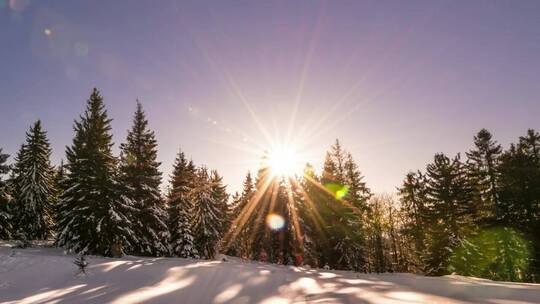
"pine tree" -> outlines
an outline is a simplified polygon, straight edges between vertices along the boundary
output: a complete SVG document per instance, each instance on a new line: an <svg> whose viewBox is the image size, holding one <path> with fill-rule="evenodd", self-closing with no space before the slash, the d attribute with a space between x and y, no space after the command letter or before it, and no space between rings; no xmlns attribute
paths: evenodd
<svg viewBox="0 0 540 304"><path fill-rule="evenodd" d="M112 139L110 121L101 96L98 90L94 89L87 103L86 111L74 125L75 136L72 144L66 151L68 173L65 183L67 190L62 194L59 206L59 233L57 237L57 244L78 252L91 254L114 255L121 254L122 248L130 248L137 239L131 227L131 223L125 213L133 211L131 199L122 194L127 191L118 181L117 160L112 154Z"/></svg>
<svg viewBox="0 0 540 304"><path fill-rule="evenodd" d="M223 183L223 179L216 170L211 170L210 175L210 179L209 181L211 186L212 198L216 205L219 210L220 218L220 222L218 228L220 233L220 237L223 236L230 227L229 208L228 202L229 196L226 191L226 187Z"/></svg>
<svg viewBox="0 0 540 304"><path fill-rule="evenodd" d="M11 222L12 216L10 213L9 206L11 198L8 189L6 182L2 179L3 175L8 174L10 170L9 166L5 164L9 156L8 154L2 154L2 148L0 148L0 239L7 239L11 238L13 228Z"/></svg>
<svg viewBox="0 0 540 304"><path fill-rule="evenodd" d="M129 215L132 225L132 229L138 238L138 242L132 245L131 251L136 254L151 255L162 255L169 252L165 243L168 237L168 230L166 222L167 215L164 209L164 203L160 192L161 174L158 169L160 164L157 160L157 142L153 131L148 129L148 122L143 111L141 103L137 102L137 108L134 116L132 128L128 132L126 142L120 145L121 152L120 165L121 181L128 191L126 195L132 200L134 209Z"/></svg>
<svg viewBox="0 0 540 304"><path fill-rule="evenodd" d="M65 166L63 160L61 160L60 164L54 168L53 173L53 187L55 190L53 197L52 209L52 213L55 225L54 230L58 232L59 209L61 196L66 189L66 185L67 171Z"/></svg>
<svg viewBox="0 0 540 304"><path fill-rule="evenodd" d="M197 249L194 244L194 237L192 229L192 216L193 204L190 195L195 185L196 173L195 167L192 161L188 162L183 152L179 152L174 164L173 171L171 178L171 187L168 196L168 225L170 233L170 237L169 241L170 251L172 255L187 258L198 258L199 256Z"/></svg>
<svg viewBox="0 0 540 304"><path fill-rule="evenodd" d="M540 209L539 205L540 199L540 167L533 150L526 144L520 143L518 146L512 145L509 150L502 154L499 167L500 177L498 186L500 201L498 205L498 219L501 223L521 229L522 231L526 231L533 227L537 223L540 218Z"/></svg>
<svg viewBox="0 0 540 304"><path fill-rule="evenodd" d="M366 267L364 249L365 232L362 226L363 213L367 210L366 201L370 194L369 190L361 180L361 175L356 165L352 159L342 148L338 140L336 142L327 154L325 159L321 182L330 192L320 197L324 202L320 209L321 214L329 232L324 256L329 260L323 264L328 264L331 268L349 270L364 271Z"/></svg>
<svg viewBox="0 0 540 304"><path fill-rule="evenodd" d="M325 225L324 220L320 214L323 210L322 197L326 198L326 194L319 188L320 179L315 172L311 164L307 164L304 169L303 177L298 186L294 190L299 211L300 224L303 235L300 251L302 255L302 259L304 263L316 267L322 267L326 262L324 254L327 247L327 242L328 238L326 229L323 229Z"/></svg>
<svg viewBox="0 0 540 304"><path fill-rule="evenodd" d="M228 254L247 258L249 256L250 248L250 226L247 224L251 214L250 208L251 204L250 204L255 192L254 183L249 170L243 182L243 190L237 199L233 198L233 205L231 209L231 228L226 240L226 245L228 249Z"/></svg>
<svg viewBox="0 0 540 304"><path fill-rule="evenodd" d="M426 258L426 262L429 274L443 274L447 272L447 263L453 249L458 246L461 240L466 234L472 220L473 209L472 200L472 189L466 177L466 173L463 163L460 161L459 154L452 160L443 154L436 154L433 163L427 166L427 192L430 205L429 210L430 232L429 253Z"/></svg>
<svg viewBox="0 0 540 304"><path fill-rule="evenodd" d="M522 150L533 158L535 162L540 162L540 134L534 130L533 129L529 129L526 136L523 136L519 138L519 144Z"/></svg>
<svg viewBox="0 0 540 304"><path fill-rule="evenodd" d="M53 182L53 168L50 163L51 148L46 136L46 132L42 129L40 121L38 119L26 134L26 142L21 147L18 153L14 169L15 174L14 185L14 195L15 214L14 221L17 232L24 235L28 240L41 239L46 239L51 233L53 227L52 208L55 192Z"/></svg>
<svg viewBox="0 0 540 304"><path fill-rule="evenodd" d="M468 159L467 163L468 167L468 173L470 178L474 184L477 209L479 209L479 220L493 220L496 207L498 202L496 185L497 183L497 167L502 150L501 146L494 141L490 132L482 128L474 138L475 149L466 153Z"/></svg>
<svg viewBox="0 0 540 304"><path fill-rule="evenodd" d="M354 247L348 250L352 250L350 254L351 258L351 261L346 263L352 265L352 269L359 271L364 271L366 266L365 255L365 229L363 221L366 219L369 208L367 203L371 196L371 191L366 185L356 163L354 161L351 154L347 152L344 164L345 184L348 188L345 197L347 203L353 205L349 212L350 215L349 220L350 229L352 233Z"/></svg>
<svg viewBox="0 0 540 304"><path fill-rule="evenodd" d="M423 270L424 266L423 261L425 255L426 245L426 232L429 222L429 205L427 197L426 177L421 171L409 172L406 176L403 182L402 187L398 189L403 210L405 216L405 220L403 233L412 241L414 254L411 258L411 261L416 270Z"/></svg>
<svg viewBox="0 0 540 304"><path fill-rule="evenodd" d="M533 252L530 272L540 277L540 236L538 233L540 227L540 136L536 131L529 129L526 136L520 136L518 145L511 145L510 149L502 154L499 169L500 176L498 187L500 200L497 213L499 223L508 227L516 228L530 238L534 240L533 247Z"/></svg>
<svg viewBox="0 0 540 304"><path fill-rule="evenodd" d="M219 204L214 199L209 175L207 169L203 167L198 170L197 175L197 185L192 191L191 196L193 200L193 230L195 238L195 245L202 258L207 259L211 259L215 257L217 245L221 235L219 229L221 222L220 218L224 215L220 213Z"/></svg>

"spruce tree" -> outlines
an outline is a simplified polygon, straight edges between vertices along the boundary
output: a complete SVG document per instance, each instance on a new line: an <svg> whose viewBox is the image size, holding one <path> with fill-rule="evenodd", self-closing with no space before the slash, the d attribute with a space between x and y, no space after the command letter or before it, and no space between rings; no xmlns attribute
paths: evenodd
<svg viewBox="0 0 540 304"><path fill-rule="evenodd" d="M298 210L303 236L303 240L299 249L302 256L303 263L316 267L322 267L326 262L324 256L328 238L326 234L325 224L321 214L323 206L321 197L327 197L319 187L319 178L315 172L312 164L306 164L304 171L303 177L294 192L298 203Z"/></svg>
<svg viewBox="0 0 540 304"><path fill-rule="evenodd" d="M447 272L448 260L454 248L459 245L461 240L466 234L472 220L473 209L472 198L472 189L466 177L466 172L463 164L460 160L459 155L452 159L441 153L435 155L433 163L427 166L427 192L430 205L429 213L430 231L429 253L426 259L429 274L443 274Z"/></svg>
<svg viewBox="0 0 540 304"><path fill-rule="evenodd" d="M197 183L191 194L193 202L193 230L195 238L195 245L201 257L205 259L211 259L215 257L217 245L221 235L219 227L222 221L223 214L219 208L219 204L214 200L211 181L206 168L202 167L197 171Z"/></svg>
<svg viewBox="0 0 540 304"><path fill-rule="evenodd" d="M53 168L50 163L51 148L45 132L41 127L41 123L38 119L26 134L26 142L21 147L16 158L16 162L14 167L15 177L13 184L14 194L13 192L15 213L14 222L17 233L22 234L29 240L40 239L46 239L51 233L53 227L52 208L55 192L53 182Z"/></svg>
<svg viewBox="0 0 540 304"><path fill-rule="evenodd" d="M251 215L250 208L250 204L255 192L254 183L249 170L244 180L242 193L238 197L237 199L233 198L233 203L230 216L231 222L230 232L226 235L227 237L225 245L228 250L227 254L248 258L249 257L250 247L250 226L247 224Z"/></svg>
<svg viewBox="0 0 540 304"><path fill-rule="evenodd" d="M466 153L467 157L468 173L470 178L474 184L474 192L479 213L479 219L476 221L487 220L493 220L495 216L495 210L498 202L497 193L497 168L502 149L500 145L492 139L491 133L485 129L481 129L474 138L475 149Z"/></svg>
<svg viewBox="0 0 540 304"><path fill-rule="evenodd" d="M220 222L218 228L220 233L220 237L223 236L230 227L229 208L228 202L229 196L226 191L226 187L223 183L223 178L218 174L217 170L211 170L210 175L209 181L211 186L212 198L216 204L219 210L220 218Z"/></svg>
<svg viewBox="0 0 540 304"><path fill-rule="evenodd" d="M138 242L132 245L131 252L136 254L149 255L163 255L169 252L165 243L168 237L168 231L166 221L167 215L164 209L164 203L160 192L161 174L159 170L160 164L157 160L157 143L154 132L148 129L148 123L141 105L137 100L137 107L134 115L132 128L128 132L126 142L121 144L120 171L120 176L122 184L127 187L126 196L130 198L133 203L134 210L128 214L132 224L132 229L137 236Z"/></svg>
<svg viewBox="0 0 540 304"><path fill-rule="evenodd" d="M71 146L67 148L66 153L68 174L65 181L66 191L62 194L59 205L59 232L57 238L57 244L71 250L89 254L116 255L121 254L123 248L129 248L136 242L136 236L131 228L132 224L125 213L133 211L132 203L130 199L123 194L127 191L118 181L117 160L113 155L111 149L113 145L109 118L99 91L95 88L87 102L85 113L74 124L75 137Z"/></svg>
<svg viewBox="0 0 540 304"><path fill-rule="evenodd" d="M54 231L58 231L58 226L59 205L61 196L66 189L66 183L65 185L67 175L67 171L65 166L63 160L61 160L60 164L54 168L53 177L53 183L55 191L53 197L52 211L53 217L55 224Z"/></svg>
<svg viewBox="0 0 540 304"><path fill-rule="evenodd" d="M353 242L355 246L348 250L352 250L350 254L350 262L346 263L351 265L353 270L360 271L365 270L365 237L366 239L364 221L368 215L369 207L367 203L371 196L371 191L366 185L356 163L353 159L351 154L347 152L344 164L345 184L347 188L347 193L345 196L346 202L354 207L349 209L349 224L351 227Z"/></svg>
<svg viewBox="0 0 540 304"><path fill-rule="evenodd" d="M511 145L510 149L501 155L501 162L499 166L500 177L498 186L500 201L498 205L498 221L506 225L512 226L520 229L525 232L536 225L540 219L540 167L532 148L531 150L527 144L521 143L517 146Z"/></svg>
<svg viewBox="0 0 540 304"><path fill-rule="evenodd" d="M11 238L13 228L11 222L12 217L9 208L9 204L11 199L6 182L3 179L3 175L8 174L11 168L6 164L6 162L9 156L8 154L2 154L2 148L0 148L0 239L7 239Z"/></svg>
<svg viewBox="0 0 540 304"><path fill-rule="evenodd" d="M363 215L367 208L365 203L370 194L361 180L361 175L351 157L342 148L337 139L336 143L332 146L325 159L321 182L329 191L322 198L325 204L321 209L321 213L329 231L329 238L326 247L327 264L331 267L337 269L365 271L365 256L363 252L364 246L365 232L362 226ZM353 191L349 195L352 185Z"/></svg>
<svg viewBox="0 0 540 304"><path fill-rule="evenodd" d="M521 148L524 152L532 157L536 162L540 162L540 134L533 129L529 129L527 132L526 136L521 136L519 139L519 144Z"/></svg>
<svg viewBox="0 0 540 304"><path fill-rule="evenodd" d="M397 190L400 196L401 206L405 216L403 234L412 241L413 255L411 261L416 270L424 270L423 258L425 254L426 244L426 232L429 226L429 214L428 209L430 205L427 198L426 176L420 171L415 172L409 172L406 176L401 187Z"/></svg>
<svg viewBox="0 0 540 304"><path fill-rule="evenodd" d="M529 238L534 239L533 248L533 253L530 272L540 277L540 236L538 232L540 229L540 135L535 131L530 128L525 136L520 137L518 145L512 145L508 151L505 151L501 157L499 168L500 177L498 187L500 200L497 214L499 223L506 226L517 228Z"/></svg>
<svg viewBox="0 0 540 304"><path fill-rule="evenodd" d="M197 258L199 255L194 243L194 238L192 229L192 216L193 204L190 195L195 185L196 173L195 167L191 161L188 162L183 152L179 152L174 164L173 171L171 178L171 185L167 200L168 202L168 225L170 233L169 243L170 249L170 253L175 256L186 258Z"/></svg>

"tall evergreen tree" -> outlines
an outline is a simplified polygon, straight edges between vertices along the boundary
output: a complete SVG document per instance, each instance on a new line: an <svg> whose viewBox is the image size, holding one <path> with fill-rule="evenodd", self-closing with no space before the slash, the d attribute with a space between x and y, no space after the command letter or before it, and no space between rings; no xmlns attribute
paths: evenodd
<svg viewBox="0 0 540 304"><path fill-rule="evenodd" d="M536 162L540 162L540 134L533 129L529 129L527 132L526 136L521 136L519 139L519 145L522 150L527 154L531 156Z"/></svg>
<svg viewBox="0 0 540 304"><path fill-rule="evenodd" d="M72 145L67 148L67 168L69 172L65 182L67 190L62 194L59 206L59 233L57 237L57 244L74 251L94 254L113 255L121 254L123 248L130 248L136 239L129 220L125 213L133 211L131 199L122 194L127 191L118 181L117 160L112 154L112 139L110 121L102 97L97 89L94 89L87 103L85 112L74 125L75 136Z"/></svg>
<svg viewBox="0 0 540 304"><path fill-rule="evenodd" d="M405 215L405 220L403 233L413 242L413 250L415 254L411 258L411 262L416 270L423 270L424 266L423 259L426 247L426 232L429 222L429 215L428 211L430 206L427 199L426 177L419 171L417 172L409 172L406 176L403 182L402 187L398 189L403 211Z"/></svg>
<svg viewBox="0 0 540 304"><path fill-rule="evenodd" d="M11 199L6 182L3 179L3 175L8 174L11 168L5 163L10 155L2 153L2 148L0 148L0 239L7 239L11 238L12 230L13 228L11 223L12 215L10 214L9 205Z"/></svg>
<svg viewBox="0 0 540 304"><path fill-rule="evenodd" d="M197 258L199 255L194 243L194 237L192 229L192 216L193 204L190 196L195 186L196 172L195 167L191 161L188 162L183 152L179 152L174 164L173 171L171 178L171 187L168 196L168 224L170 235L169 243L171 255L187 258Z"/></svg>
<svg viewBox="0 0 540 304"><path fill-rule="evenodd" d="M490 132L482 128L474 138L475 148L466 153L468 159L467 163L468 167L468 174L474 185L474 192L479 212L479 220L492 220L495 215L494 213L498 202L497 193L497 169L500 156L502 152L502 148L497 142L493 140Z"/></svg>
<svg viewBox="0 0 540 304"><path fill-rule="evenodd" d="M250 203L255 193L255 186L249 170L244 180L242 193L239 195L238 199L233 199L233 205L231 209L231 225L229 237L226 241L227 242L228 254L249 258L250 246L250 226L247 224L251 214L250 209Z"/></svg>
<svg viewBox="0 0 540 304"><path fill-rule="evenodd" d="M191 196L193 200L193 230L195 238L195 245L202 258L211 259L215 257L217 245L220 238L220 231L221 217L224 216L219 208L219 204L215 200L213 195L212 186L207 168L201 167L197 173L197 185L193 190Z"/></svg>
<svg viewBox="0 0 540 304"><path fill-rule="evenodd" d="M14 185L15 219L14 217L15 228L18 233L22 233L28 240L37 239L46 239L51 233L53 227L52 206L55 192L53 182L53 168L50 163L51 148L46 136L46 132L42 129L40 121L38 119L26 134L26 142L21 147L18 153L14 169L15 174Z"/></svg>
<svg viewBox="0 0 540 304"><path fill-rule="evenodd" d="M319 188L320 180L311 164L307 164L304 169L304 174L302 179L299 184L295 189L296 199L299 211L299 216L303 238L301 245L300 251L302 255L303 262L314 267L321 267L326 264L325 252L328 247L328 230L324 228L326 225L321 214L324 214L324 210L325 204L322 198L326 198L326 193Z"/></svg>
<svg viewBox="0 0 540 304"><path fill-rule="evenodd" d="M134 209L129 215L132 223L132 228L138 238L138 242L132 245L131 251L136 254L151 255L162 255L168 253L168 249L165 243L168 237L168 231L166 222L167 217L160 191L161 175L159 168L160 164L157 160L157 142L153 131L148 129L148 122L140 102L137 101L137 107L134 115L132 128L128 132L126 142L120 145L121 150L120 165L121 181L128 191L125 195L132 200Z"/></svg>
<svg viewBox="0 0 540 304"><path fill-rule="evenodd" d="M229 201L229 196L226 191L226 187L223 183L223 178L218 174L217 170L211 170L210 175L209 181L211 186L212 198L219 209L220 219L219 227L220 237L223 236L230 226L229 210L228 199Z"/></svg>
<svg viewBox="0 0 540 304"><path fill-rule="evenodd" d="M498 168L499 178L497 186L499 201L497 208L497 221L503 226L516 228L533 240L533 253L531 257L532 260L529 272L535 274L540 278L540 237L538 233L540 228L540 136L536 131L530 129L525 136L520 137L517 145L512 144L509 149L502 154Z"/></svg>
<svg viewBox="0 0 540 304"><path fill-rule="evenodd" d="M513 145L501 157L501 163L499 167L500 177L498 186L500 201L498 208L498 220L503 224L519 228L525 231L534 226L540 218L540 167L533 150L526 144L521 143L517 146Z"/></svg>
<svg viewBox="0 0 540 304"><path fill-rule="evenodd" d="M433 163L427 166L427 192L430 205L429 207L430 221L430 240L428 249L429 253L426 258L427 270L430 274L443 274L447 272L447 264L453 248L458 245L470 226L472 219L473 210L472 197L472 190L466 176L466 172L458 154L454 159L450 159L445 155L441 153L435 155Z"/></svg>
<svg viewBox="0 0 540 304"><path fill-rule="evenodd" d="M338 139L327 154L325 159L321 182L330 192L323 196L324 205L319 208L329 231L328 243L325 247L328 265L333 268L339 269L365 271L365 256L363 252L365 236L365 232L362 226L362 217L367 208L366 201L370 194L369 190L361 180L361 176L354 162L342 148ZM352 186L353 191L349 195Z"/></svg>

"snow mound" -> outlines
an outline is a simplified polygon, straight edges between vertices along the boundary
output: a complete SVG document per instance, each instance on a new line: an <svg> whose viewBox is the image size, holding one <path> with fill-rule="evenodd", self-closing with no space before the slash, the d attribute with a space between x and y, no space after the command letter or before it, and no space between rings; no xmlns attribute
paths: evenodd
<svg viewBox="0 0 540 304"><path fill-rule="evenodd" d="M444 277L425 277L408 274L360 274L344 271L319 270L300 267L272 265L223 256L211 261L173 258L147 258L128 256L120 259L90 256L86 275L80 275L74 262L76 255L66 255L62 249L41 247L24 249L13 249L5 243L0 243L0 304L81 303L107 303L120 304L143 303L348 303L456 303L514 304L540 303L540 285L498 282L452 275Z"/></svg>

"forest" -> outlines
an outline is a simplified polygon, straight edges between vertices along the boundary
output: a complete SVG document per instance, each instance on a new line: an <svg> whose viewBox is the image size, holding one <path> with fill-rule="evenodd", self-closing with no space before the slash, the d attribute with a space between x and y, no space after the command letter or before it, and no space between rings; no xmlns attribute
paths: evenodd
<svg viewBox="0 0 540 304"><path fill-rule="evenodd" d="M0 239L18 240L19 246L29 246L33 240L51 240L55 245L76 253L109 256L134 255L213 259L220 253L245 259L288 265L307 265L311 267L362 272L407 272L430 275L458 274L505 281L539 282L540 271L540 134L531 128L505 150L487 129L483 129L473 136L474 148L451 157L439 152L421 169L404 174L403 181L392 194L375 194L369 189L359 166L337 139L326 153L322 169L306 164L302 176L278 176L271 173L262 154L260 169L246 174L241 193L228 193L222 177L217 171L195 163L182 151L178 152L166 191L162 191L163 178L157 158L158 144L141 104L137 103L132 126L120 147L120 155L114 155L111 122L99 90L93 89L82 114L75 120L73 141L65 150L65 162L53 166L50 159L52 153L46 130L39 120L29 127L23 144L12 159L0 149Z"/></svg>

